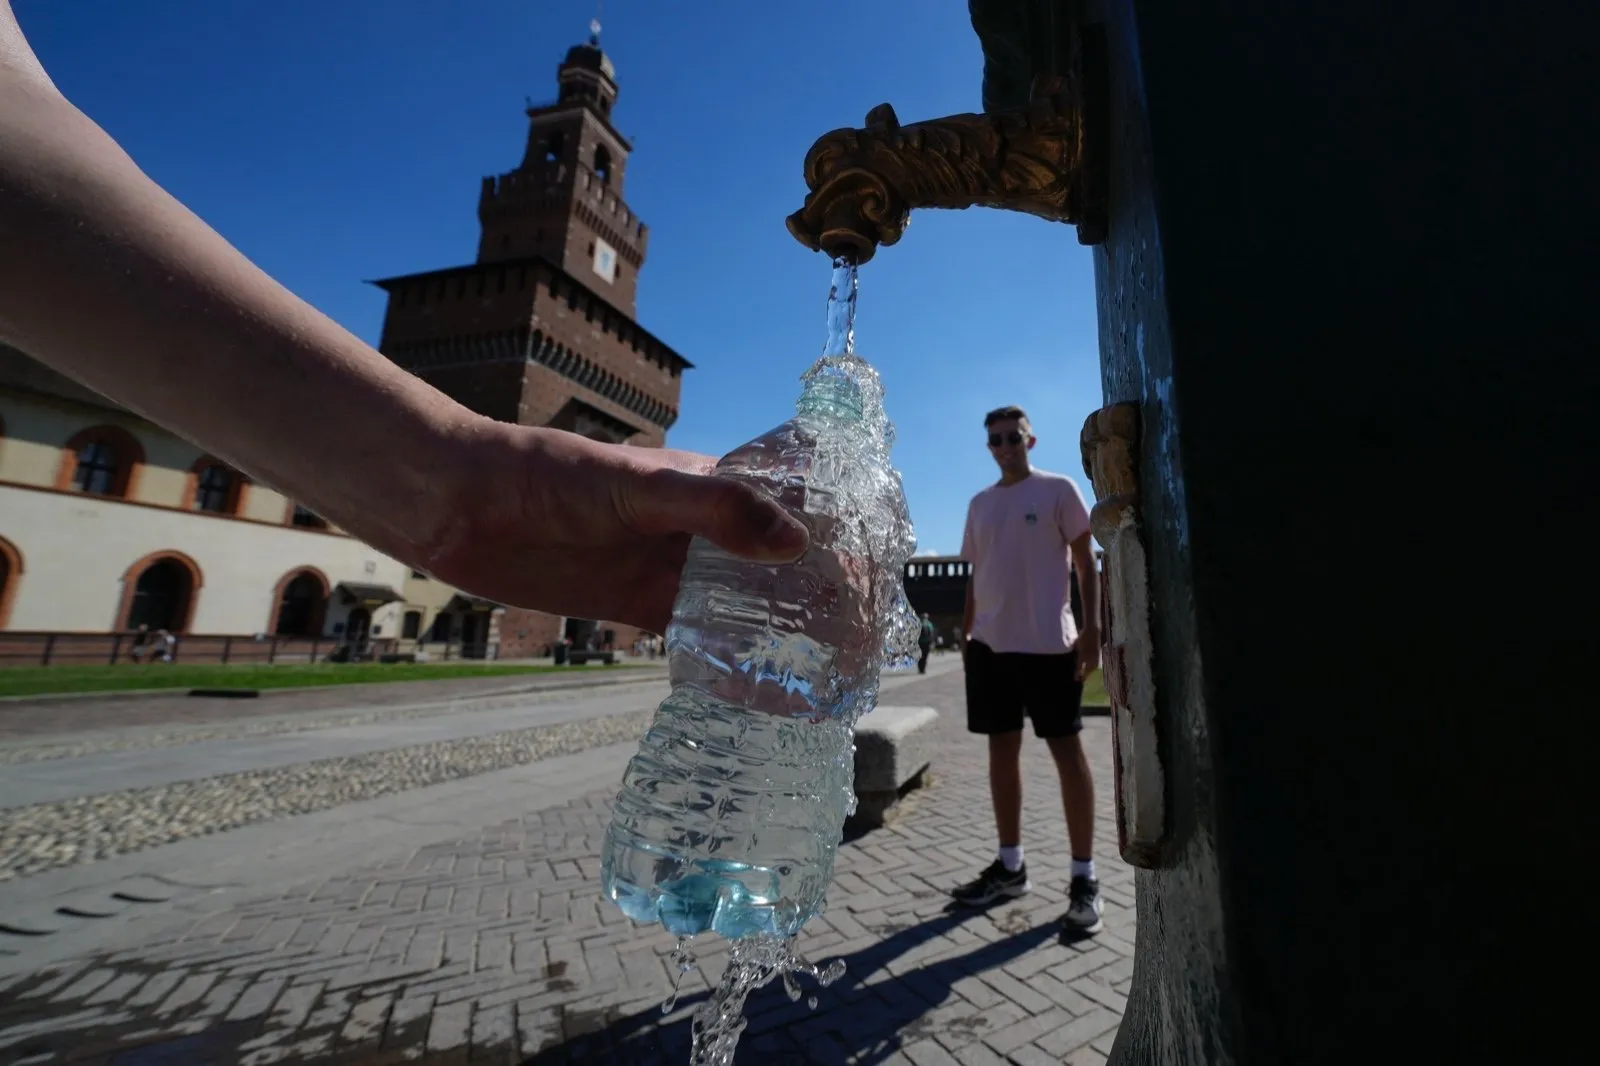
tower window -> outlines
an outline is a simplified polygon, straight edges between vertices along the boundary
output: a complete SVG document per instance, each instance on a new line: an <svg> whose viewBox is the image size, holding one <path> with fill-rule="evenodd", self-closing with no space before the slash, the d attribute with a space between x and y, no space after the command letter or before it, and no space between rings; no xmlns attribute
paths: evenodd
<svg viewBox="0 0 1600 1066"><path fill-rule="evenodd" d="M594 171L603 183L609 183L611 172L611 157L607 148L602 145L596 147L594 155Z"/></svg>
<svg viewBox="0 0 1600 1066"><path fill-rule="evenodd" d="M544 157L546 162L558 162L564 150L564 137L562 133L556 132L549 135L544 142L545 153Z"/></svg>

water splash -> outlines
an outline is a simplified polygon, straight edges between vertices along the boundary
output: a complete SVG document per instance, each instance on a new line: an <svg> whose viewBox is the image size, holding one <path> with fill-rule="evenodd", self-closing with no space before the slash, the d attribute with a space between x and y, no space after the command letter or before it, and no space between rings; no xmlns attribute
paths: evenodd
<svg viewBox="0 0 1600 1066"><path fill-rule="evenodd" d="M693 1065L728 1066L746 1024L741 1015L748 992L782 978L786 995L815 1009L818 996L806 996L797 978L808 977L824 988L845 972L842 960L818 968L795 952L795 935L823 907L845 818L855 810L853 725L876 705L883 669L911 663L920 622L904 596L904 565L916 549L901 477L889 460L894 438L879 374L853 350L858 281L855 264L836 259L830 284L825 351L805 373L793 418L722 457L717 469L778 499L812 530L811 548L797 563L778 566L742 560L697 539L691 546L667 638L673 687L624 775L602 859L603 890L633 921L658 923L680 938L670 958L678 971L662 1013L676 1009L683 976L696 966L688 938L710 930L731 941L727 966L709 1000L692 1014Z"/></svg>
<svg viewBox="0 0 1600 1066"><path fill-rule="evenodd" d="M690 948L692 936L680 936L669 957L676 968L671 992L660 1008L663 1015L670 1014L675 1009L684 977L698 967L698 960Z"/></svg>
<svg viewBox="0 0 1600 1066"><path fill-rule="evenodd" d="M811 978L824 989L845 974L845 962L837 959L822 967L812 964L795 950L795 939L762 935L733 940L722 977L706 1002L696 1009L691 1022L691 1066L731 1066L738 1041L748 1023L743 1016L743 1007L749 993L781 977L789 998L796 1002L802 993L795 979L797 975ZM817 1000L814 995L807 998L807 1005L815 1010Z"/></svg>

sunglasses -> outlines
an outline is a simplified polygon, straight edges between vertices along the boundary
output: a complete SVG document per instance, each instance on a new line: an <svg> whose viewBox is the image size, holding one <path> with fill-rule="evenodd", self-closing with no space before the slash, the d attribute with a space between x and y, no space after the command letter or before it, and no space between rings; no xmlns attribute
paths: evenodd
<svg viewBox="0 0 1600 1066"><path fill-rule="evenodd" d="M992 433L988 434L988 446L993 447L998 447L1005 443L1013 446L1021 444L1025 438L1020 431L1012 431L1006 434Z"/></svg>

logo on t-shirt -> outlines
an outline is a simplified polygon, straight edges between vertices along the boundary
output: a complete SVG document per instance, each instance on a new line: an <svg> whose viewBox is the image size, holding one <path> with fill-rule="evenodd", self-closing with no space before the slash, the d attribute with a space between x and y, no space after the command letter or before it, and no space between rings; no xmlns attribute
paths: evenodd
<svg viewBox="0 0 1600 1066"><path fill-rule="evenodd" d="M1025 516L1025 522L1030 525L1036 525L1038 522L1038 516L1035 507L1030 507Z"/></svg>

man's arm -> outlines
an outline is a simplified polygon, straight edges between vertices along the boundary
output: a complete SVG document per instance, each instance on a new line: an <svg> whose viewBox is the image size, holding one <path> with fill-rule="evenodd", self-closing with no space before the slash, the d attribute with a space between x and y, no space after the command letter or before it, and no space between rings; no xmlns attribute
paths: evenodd
<svg viewBox="0 0 1600 1066"><path fill-rule="evenodd" d="M144 174L114 141L56 90L23 39L7 0L0 0L0 338L124 406L185 436L384 550L405 556L438 536L426 524L442 522L439 473L457 459L456 436L475 416L386 359L276 283Z"/></svg>
<svg viewBox="0 0 1600 1066"><path fill-rule="evenodd" d="M972 567L966 583L962 625L958 638L960 649L964 654L975 619L975 583L977 564L977 550L974 526L973 505L970 501L964 527L960 557Z"/></svg>
<svg viewBox="0 0 1600 1066"><path fill-rule="evenodd" d="M557 431L506 425L477 415L403 370L275 282L142 172L110 137L59 93L26 43L7 0L0 0L0 339L298 500L367 544L462 588L516 606L665 628L691 534L703 535L736 554L776 561L793 559L805 548L805 530L774 503L731 479L713 477L710 457L599 444Z"/></svg>
<svg viewBox="0 0 1600 1066"><path fill-rule="evenodd" d="M1077 575L1084 620L1077 644L1077 674L1080 681L1087 677L1099 664L1101 636L1100 632L1099 583L1093 550L1091 533L1085 532L1070 543L1073 564Z"/></svg>
<svg viewBox="0 0 1600 1066"><path fill-rule="evenodd" d="M969 575L966 586L964 610L961 630L958 636L963 650L964 650L975 619L975 606L974 575Z"/></svg>

